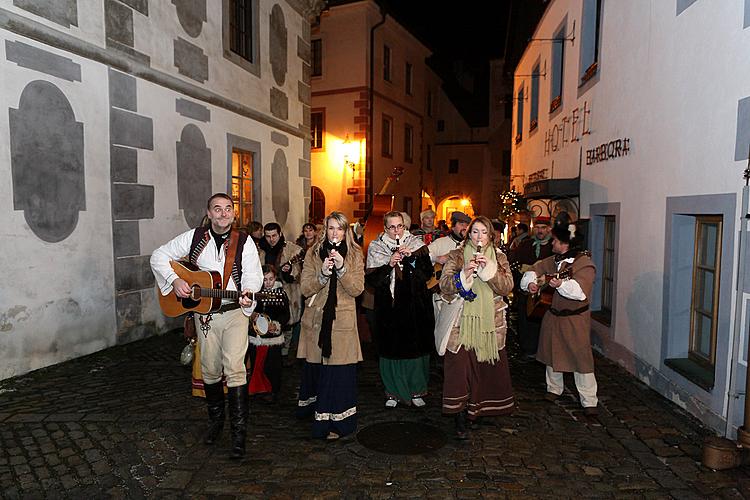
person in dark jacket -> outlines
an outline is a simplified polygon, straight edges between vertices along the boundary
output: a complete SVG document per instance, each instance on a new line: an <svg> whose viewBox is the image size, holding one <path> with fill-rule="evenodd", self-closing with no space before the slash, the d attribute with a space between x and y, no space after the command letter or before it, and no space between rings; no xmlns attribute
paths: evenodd
<svg viewBox="0 0 750 500"><path fill-rule="evenodd" d="M387 398L385 407L394 408L399 402L420 407L426 405L423 398L426 394L429 371L429 355L433 348L434 317L431 294L426 285L433 272L428 249L419 237L410 234L406 228L401 212L390 212L384 216L385 231L369 244L365 282L374 289L375 320L380 358L380 372Z"/></svg>

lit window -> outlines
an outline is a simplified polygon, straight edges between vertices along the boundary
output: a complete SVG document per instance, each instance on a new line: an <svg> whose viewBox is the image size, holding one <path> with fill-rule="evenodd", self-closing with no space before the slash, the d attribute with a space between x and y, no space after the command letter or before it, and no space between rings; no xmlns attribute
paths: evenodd
<svg viewBox="0 0 750 500"><path fill-rule="evenodd" d="M236 218L236 224L242 227L247 227L253 219L253 153L233 148L232 153L232 169L231 192Z"/></svg>

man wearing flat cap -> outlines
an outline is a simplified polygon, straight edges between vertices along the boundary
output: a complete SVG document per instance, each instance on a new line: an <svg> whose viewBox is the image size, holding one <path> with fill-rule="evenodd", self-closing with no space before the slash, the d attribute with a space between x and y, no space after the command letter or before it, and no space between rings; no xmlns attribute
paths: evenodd
<svg viewBox="0 0 750 500"><path fill-rule="evenodd" d="M447 236L434 240L429 246L430 256L433 264L437 263L441 264L445 263L449 252L457 248L465 238L466 231L471 219L469 216L462 212L453 212L450 217L451 223L451 231Z"/></svg>
<svg viewBox="0 0 750 500"><path fill-rule="evenodd" d="M552 255L552 247L550 243L550 217L544 216L539 216L534 219L533 234L531 238L527 238L510 252L509 261L514 272L514 277L516 285L520 282L521 274L536 262ZM527 318L526 311L528 296L524 293L518 293L514 295L518 308L518 332L519 342L523 355L531 359L536 354L539 339L540 323Z"/></svg>

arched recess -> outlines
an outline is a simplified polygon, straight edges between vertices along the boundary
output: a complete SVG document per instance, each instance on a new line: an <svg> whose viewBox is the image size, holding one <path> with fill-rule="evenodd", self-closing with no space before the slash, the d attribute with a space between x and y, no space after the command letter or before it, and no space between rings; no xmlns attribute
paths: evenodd
<svg viewBox="0 0 750 500"><path fill-rule="evenodd" d="M474 217L474 209L470 199L469 198L465 198L459 195L451 195L444 197L437 205L436 214L436 220L446 220L449 224L450 216L453 212L458 211L464 212L470 217Z"/></svg>
<svg viewBox="0 0 750 500"><path fill-rule="evenodd" d="M180 139L176 145L178 196L178 205L183 211L186 222L191 228L199 225L205 214L205 203L211 195L211 150L207 148L204 137L200 129L195 124L188 124L183 128Z"/></svg>
<svg viewBox="0 0 750 500"><path fill-rule="evenodd" d="M31 230L42 240L53 243L61 241L70 235L76 227L80 211L85 210L84 143L83 122L76 122L72 107L62 91L50 82L38 80L30 83L25 87L21 95L18 109L9 109L11 164L14 210L23 210L25 219Z"/></svg>
<svg viewBox="0 0 750 500"><path fill-rule="evenodd" d="M326 216L325 207L325 196L322 190L316 186L311 186L311 199L309 213L310 221L316 224L321 224Z"/></svg>

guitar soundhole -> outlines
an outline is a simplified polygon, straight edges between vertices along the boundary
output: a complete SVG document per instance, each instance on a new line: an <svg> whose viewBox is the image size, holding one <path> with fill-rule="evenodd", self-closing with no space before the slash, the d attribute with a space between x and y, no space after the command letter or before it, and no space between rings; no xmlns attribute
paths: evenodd
<svg viewBox="0 0 750 500"><path fill-rule="evenodd" d="M196 307L200 304L200 300L194 300L191 298L184 298L182 299L178 299L181 301L182 305L185 309L190 310Z"/></svg>

